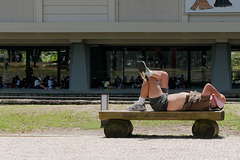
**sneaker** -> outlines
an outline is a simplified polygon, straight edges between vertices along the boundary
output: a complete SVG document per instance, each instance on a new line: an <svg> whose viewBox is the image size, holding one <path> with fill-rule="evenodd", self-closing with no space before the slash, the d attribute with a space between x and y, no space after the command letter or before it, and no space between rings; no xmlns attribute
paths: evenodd
<svg viewBox="0 0 240 160"><path fill-rule="evenodd" d="M150 71L148 67L146 65L144 61L140 61L142 62L139 62L138 67L138 69L142 78L144 81L148 81L150 76L150 72L148 71Z"/></svg>
<svg viewBox="0 0 240 160"><path fill-rule="evenodd" d="M141 105L137 102L139 101L135 102L133 106L131 106L127 107L127 110L132 111L145 111L146 109L145 104Z"/></svg>

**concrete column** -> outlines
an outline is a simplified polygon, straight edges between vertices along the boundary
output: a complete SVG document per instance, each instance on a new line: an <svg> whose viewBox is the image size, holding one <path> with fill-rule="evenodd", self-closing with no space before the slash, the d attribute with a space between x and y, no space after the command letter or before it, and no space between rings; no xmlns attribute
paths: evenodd
<svg viewBox="0 0 240 160"><path fill-rule="evenodd" d="M212 60L211 81L212 81L211 83L215 86L217 90L222 91L226 91L232 89L232 83L231 64L231 46L226 43L221 43L213 45L212 54Z"/></svg>
<svg viewBox="0 0 240 160"><path fill-rule="evenodd" d="M90 72L90 53L89 46L82 44L73 44L71 47L71 51L70 70L70 83L69 90L72 91L87 91L90 87L89 82L90 76L89 78Z"/></svg>

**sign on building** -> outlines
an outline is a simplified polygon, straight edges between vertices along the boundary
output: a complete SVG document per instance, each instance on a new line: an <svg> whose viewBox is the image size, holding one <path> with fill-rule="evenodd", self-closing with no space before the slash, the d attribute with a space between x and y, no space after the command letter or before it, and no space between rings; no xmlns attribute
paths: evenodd
<svg viewBox="0 0 240 160"><path fill-rule="evenodd" d="M185 0L185 12L189 13L210 12L240 12L240 0Z"/></svg>

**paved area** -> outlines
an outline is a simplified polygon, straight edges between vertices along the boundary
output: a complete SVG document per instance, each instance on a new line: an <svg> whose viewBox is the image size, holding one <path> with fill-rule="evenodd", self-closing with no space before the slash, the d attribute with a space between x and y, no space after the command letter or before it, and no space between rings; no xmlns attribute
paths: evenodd
<svg viewBox="0 0 240 160"><path fill-rule="evenodd" d="M240 136L230 136L213 139L195 139L191 136L134 136L130 138L118 139L120 138L105 138L102 132L98 134L65 135L14 135L0 135L0 159L17 160L37 160L41 159L52 160L81 160L123 160L128 159L135 160L157 160L161 159L168 160L170 159L183 160L193 159L198 160L203 160L207 159L214 160L236 160L240 159Z"/></svg>

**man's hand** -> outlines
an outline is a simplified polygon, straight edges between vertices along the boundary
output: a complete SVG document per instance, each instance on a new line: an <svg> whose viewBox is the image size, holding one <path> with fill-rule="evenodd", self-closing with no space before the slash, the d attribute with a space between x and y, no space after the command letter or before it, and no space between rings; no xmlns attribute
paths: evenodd
<svg viewBox="0 0 240 160"><path fill-rule="evenodd" d="M220 100L224 103L226 102L226 99L224 95L222 94L220 94L221 98Z"/></svg>

